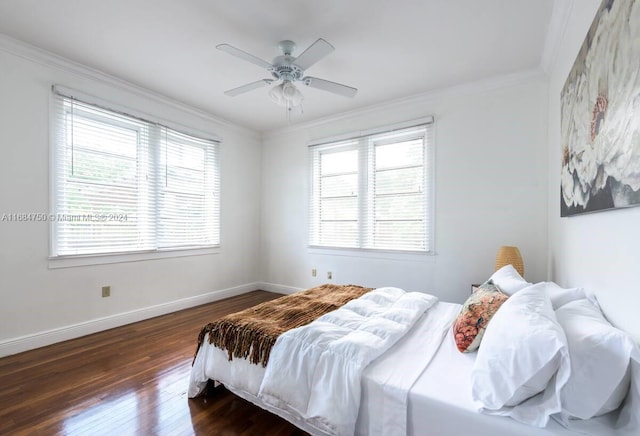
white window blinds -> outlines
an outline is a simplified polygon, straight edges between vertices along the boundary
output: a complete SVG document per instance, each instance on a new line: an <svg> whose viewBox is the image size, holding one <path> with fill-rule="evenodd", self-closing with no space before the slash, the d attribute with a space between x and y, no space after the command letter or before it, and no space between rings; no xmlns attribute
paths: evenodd
<svg viewBox="0 0 640 436"><path fill-rule="evenodd" d="M428 252L433 251L432 224L432 171L433 122L411 127L359 136L355 138L310 146L311 185L310 206L310 246L331 247Z"/></svg>
<svg viewBox="0 0 640 436"><path fill-rule="evenodd" d="M91 104L54 92L53 190L52 195L52 256L84 255L148 251L177 248L210 247L219 245L219 194L218 143L179 132L162 125Z"/></svg>

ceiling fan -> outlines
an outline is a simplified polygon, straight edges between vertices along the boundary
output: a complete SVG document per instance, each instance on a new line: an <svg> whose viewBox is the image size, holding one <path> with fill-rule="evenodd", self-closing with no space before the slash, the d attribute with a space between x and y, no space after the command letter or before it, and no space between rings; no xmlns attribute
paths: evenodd
<svg viewBox="0 0 640 436"><path fill-rule="evenodd" d="M271 63L228 44L219 44L215 48L264 68L272 74L273 78L263 79L235 88L226 91L225 95L236 96L255 89L270 85L275 82L280 81L282 82L273 88L268 95L279 105L286 107L289 111L293 108L301 105L303 97L293 82L299 82L306 86L326 91L347 97L355 97L357 89L346 85L310 76L304 76L305 71L334 50L333 46L320 37L297 57L291 55L297 46L293 41L287 40L279 41L278 46L282 55L275 57Z"/></svg>

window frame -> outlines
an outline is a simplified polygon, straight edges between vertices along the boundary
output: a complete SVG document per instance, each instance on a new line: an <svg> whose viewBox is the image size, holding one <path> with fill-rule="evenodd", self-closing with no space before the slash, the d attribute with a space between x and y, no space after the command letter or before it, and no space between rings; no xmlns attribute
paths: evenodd
<svg viewBox="0 0 640 436"><path fill-rule="evenodd" d="M149 129L149 124L158 127L158 131L167 128L179 134L183 134L204 141L211 142L212 151L204 151L206 160L213 155L212 176L215 180L213 206L217 222L216 242L212 244L185 245L176 247L160 247L161 235L156 235L153 249L128 250L109 252L73 254L56 254L58 231L56 221L49 218L49 268L61 268L177 257L215 254L220 252L221 237L220 182L220 153L221 139L215 134L196 130L171 121L164 120L130 108L72 89L58 85L52 85L49 100L49 211L49 216L58 213L57 208L58 171L59 163L57 136L59 131L57 113L61 98L72 99L91 106L140 121L142 129ZM151 151L152 147L160 148L160 144L150 145L145 159L150 162L159 159L162 153L159 149ZM156 213L161 213L160 206L161 198L156 197L157 206L152 206ZM156 234L159 230L159 216L151 215L156 227ZM158 191L158 187L153 185L159 182L155 179L150 189ZM112 126L122 127L115 121ZM141 181L135 180L138 185ZM105 122L102 118L99 122ZM155 135L149 134L149 138Z"/></svg>
<svg viewBox="0 0 640 436"><path fill-rule="evenodd" d="M348 134L313 141L308 144L309 150L309 214L307 222L308 226L308 248L310 253L379 258L389 258L399 254L407 260L421 259L425 255L435 255L435 122L433 116L422 118ZM368 227L374 224L375 218L368 218L368 208L374 206L372 181L375 171L374 163L370 157L375 153L376 137L402 130L425 126L423 163L424 175L423 186L425 214L424 213L425 231L424 236L425 250L382 248L374 248L367 246L367 240L373 237L373 230ZM339 148L341 142L352 142L354 147L367 154L367 157L359 159L358 216L359 214L358 237L358 247L347 247L322 245L314 241L313 229L318 229L319 213L318 203L319 195L319 185L316 180L314 156L334 146ZM374 152L369 152L368 147L374 148Z"/></svg>

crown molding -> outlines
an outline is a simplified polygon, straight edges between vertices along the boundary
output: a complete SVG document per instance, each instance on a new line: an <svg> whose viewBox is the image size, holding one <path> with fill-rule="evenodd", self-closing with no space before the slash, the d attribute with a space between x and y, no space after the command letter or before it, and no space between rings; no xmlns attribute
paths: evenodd
<svg viewBox="0 0 640 436"><path fill-rule="evenodd" d="M546 74L539 68L522 71L511 74L504 75L430 91L384 102L332 115L307 122L263 132L262 137L263 141L275 138L284 135L291 134L335 122L382 111L388 111L402 106L424 104L436 99L465 95L473 93L498 89L517 85L538 79L547 79Z"/></svg>
<svg viewBox="0 0 640 436"><path fill-rule="evenodd" d="M574 0L554 0L552 13L545 41L543 52L541 59L541 68L546 74L550 74L556 66L559 51L574 4Z"/></svg>
<svg viewBox="0 0 640 436"><path fill-rule="evenodd" d="M173 108L237 132L250 135L256 140L261 140L258 132L205 111L143 87L61 56L13 38L0 32L0 50L41 65L107 84L127 92Z"/></svg>

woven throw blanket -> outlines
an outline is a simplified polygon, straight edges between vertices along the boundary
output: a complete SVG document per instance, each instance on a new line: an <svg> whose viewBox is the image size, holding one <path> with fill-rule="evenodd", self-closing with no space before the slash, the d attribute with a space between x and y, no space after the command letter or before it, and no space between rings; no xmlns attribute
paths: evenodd
<svg viewBox="0 0 640 436"><path fill-rule="evenodd" d="M308 324L323 315L339 308L348 302L361 296L372 289L354 285L339 285L325 284L302 292L281 297L223 317L203 327L199 335L196 355L204 340L205 334L209 333L209 343L228 351L229 361L234 357L241 358L248 358L252 364L261 364L265 367L269 359L270 352L278 337L285 331Z"/></svg>

